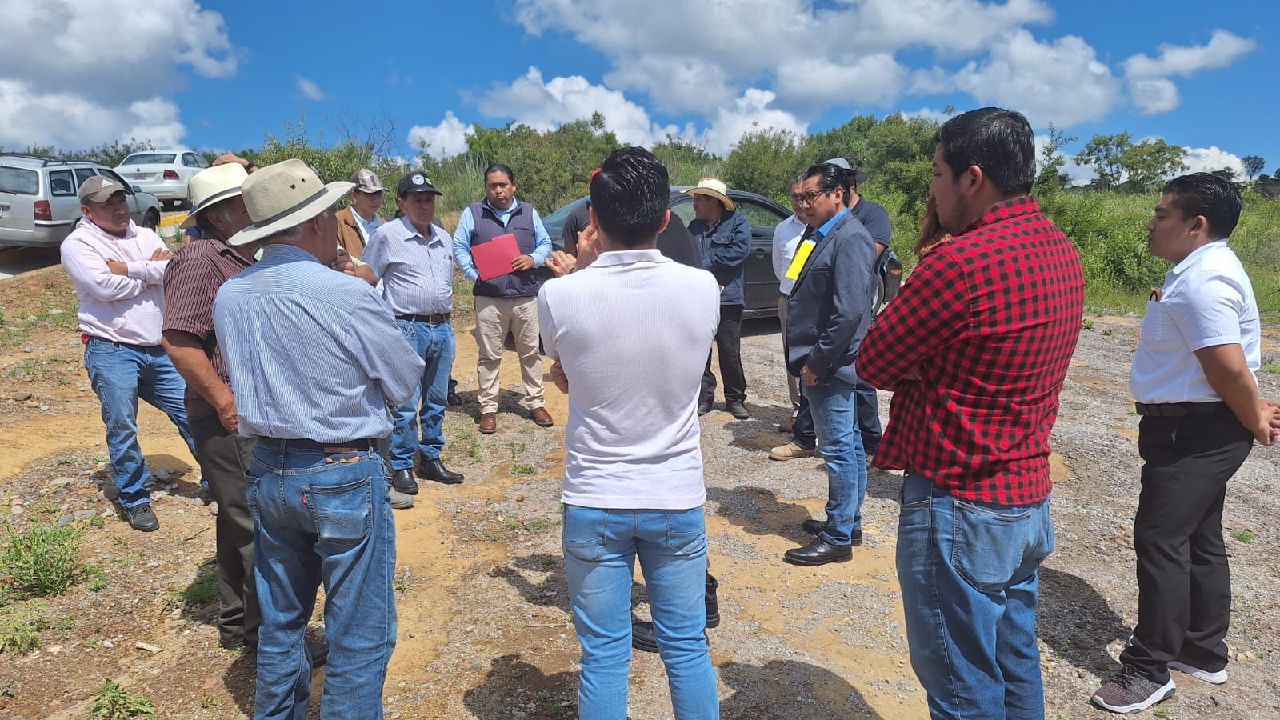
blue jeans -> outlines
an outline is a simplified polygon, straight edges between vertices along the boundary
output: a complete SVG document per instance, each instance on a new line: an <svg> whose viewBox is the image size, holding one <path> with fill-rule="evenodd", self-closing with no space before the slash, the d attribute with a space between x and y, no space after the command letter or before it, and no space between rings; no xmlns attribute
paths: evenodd
<svg viewBox="0 0 1280 720"><path fill-rule="evenodd" d="M102 418L106 429L106 439L120 506L128 509L150 502L150 494L146 486L149 476L137 435L137 413L139 397L165 413L175 425L194 457L196 453L195 443L188 429L184 400L185 384L161 346L134 346L91 337L85 347L84 362L93 389L100 401Z"/></svg>
<svg viewBox="0 0 1280 720"><path fill-rule="evenodd" d="M1055 546L1049 498L1033 505L1007 507L958 499L920 475L908 474L902 488L897 550L897 568L903 599L912 667L927 693L932 718L1036 719L1044 717L1044 697L1035 631L1038 594L1038 566Z"/></svg>
<svg viewBox="0 0 1280 720"><path fill-rule="evenodd" d="M408 342L426 363L420 384L410 399L393 410L394 428L389 445L392 471L411 469L414 465L416 451L425 460L439 459L444 443L442 426L447 403L448 381L455 354L455 339L451 324L447 322L435 324L397 319L396 322Z"/></svg>
<svg viewBox="0 0 1280 720"><path fill-rule="evenodd" d="M329 649L321 711L323 719L382 719L382 690L396 637L396 614L393 593L395 561L395 529L388 499L388 480L385 465L373 450L341 454L287 446L278 440L260 439L253 450L245 492L255 526L254 570L261 615L257 663L255 720L305 720L309 701L311 672L303 635L313 610L319 584L325 587L324 621Z"/></svg>
<svg viewBox="0 0 1280 720"><path fill-rule="evenodd" d="M563 553L574 622L582 650L578 713L581 720L626 720L628 678L631 653L631 592L634 562L638 555L647 587L658 649L667 670L675 717L679 720L713 720L718 717L717 683L705 634L707 553L705 522L702 507L682 511L597 509L566 505L563 514Z"/></svg>
<svg viewBox="0 0 1280 720"><path fill-rule="evenodd" d="M852 533L861 531L861 510L867 487L866 459L858 427L854 385L835 378L829 378L814 386L802 385L802 392L808 400L817 439L817 449L825 460L829 483L829 497L826 507L826 526L819 536L831 545L846 546L851 545Z"/></svg>
<svg viewBox="0 0 1280 720"><path fill-rule="evenodd" d="M857 410L857 422L864 449L864 454L868 459L874 457L882 436L882 428L878 412L878 400L875 388L859 380L855 387ZM793 441L802 448L813 450L816 446L816 436L808 399L802 393L797 407L793 429Z"/></svg>

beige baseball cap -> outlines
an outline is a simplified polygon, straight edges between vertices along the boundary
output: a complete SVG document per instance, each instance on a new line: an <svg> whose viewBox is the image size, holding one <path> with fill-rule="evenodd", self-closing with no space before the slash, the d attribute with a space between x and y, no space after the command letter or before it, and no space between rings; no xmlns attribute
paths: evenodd
<svg viewBox="0 0 1280 720"><path fill-rule="evenodd" d="M95 175L83 181L78 191L79 198L81 203L104 203L117 192L126 192L127 188L123 185L108 177L101 175Z"/></svg>
<svg viewBox="0 0 1280 720"><path fill-rule="evenodd" d="M373 193L382 192L384 189L377 174L370 170L362 168L351 175L350 182L354 184L355 191L366 193Z"/></svg>

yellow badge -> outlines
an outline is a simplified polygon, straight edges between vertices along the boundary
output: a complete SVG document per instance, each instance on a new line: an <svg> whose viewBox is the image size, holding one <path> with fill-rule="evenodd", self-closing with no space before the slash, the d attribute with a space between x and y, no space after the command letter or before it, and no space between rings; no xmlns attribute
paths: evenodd
<svg viewBox="0 0 1280 720"><path fill-rule="evenodd" d="M794 281L797 280L816 244L814 240L804 240L798 247L791 263L785 274L786 278Z"/></svg>

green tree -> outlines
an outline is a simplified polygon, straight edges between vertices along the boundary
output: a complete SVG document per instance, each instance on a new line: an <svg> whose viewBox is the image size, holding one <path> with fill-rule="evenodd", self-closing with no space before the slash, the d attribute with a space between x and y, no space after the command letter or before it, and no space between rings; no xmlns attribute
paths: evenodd
<svg viewBox="0 0 1280 720"><path fill-rule="evenodd" d="M744 135L725 160L721 168L722 179L731 187L757 193L774 199L784 204L788 202L789 191L793 178L814 161L803 151L801 140L792 132L773 129L762 129L749 132Z"/></svg>
<svg viewBox="0 0 1280 720"><path fill-rule="evenodd" d="M1105 189L1111 189L1118 186L1124 169L1120 159L1132 143L1130 133L1119 133L1114 135L1095 135L1075 157L1077 164L1093 167L1096 175L1096 186Z"/></svg>
<svg viewBox="0 0 1280 720"><path fill-rule="evenodd" d="M904 118L900 113L888 117L868 130L866 169L873 183L887 190L901 193L904 199L901 211L910 216L919 216L925 205L932 173L932 162L935 146L934 137L939 127L936 122L922 118Z"/></svg>
<svg viewBox="0 0 1280 720"><path fill-rule="evenodd" d="M1162 139L1144 141L1126 148L1119 157L1119 162L1127 176L1126 184L1129 189L1136 192L1146 192L1156 189L1168 178L1188 168L1184 162L1186 151L1183 147L1167 143Z"/></svg>
<svg viewBox="0 0 1280 720"><path fill-rule="evenodd" d="M879 123L874 115L861 115L853 117L844 124L826 131L809 135L804 142L804 151L814 163L837 157L843 157L849 160L866 166L868 162L868 153L869 133Z"/></svg>
<svg viewBox="0 0 1280 720"><path fill-rule="evenodd" d="M1265 164L1265 159L1260 156L1254 155L1248 155L1241 158L1248 181L1252 181L1263 171Z"/></svg>
<svg viewBox="0 0 1280 720"><path fill-rule="evenodd" d="M655 144L650 150L667 168L672 185L694 185L703 177L716 177L719 173L722 160L702 147L676 138L668 137L666 141Z"/></svg>
<svg viewBox="0 0 1280 720"><path fill-rule="evenodd" d="M1048 139L1041 151L1040 163L1041 168L1033 187L1034 192L1038 195L1045 196L1061 190L1069 184L1070 179L1062 170L1067 160L1061 150L1065 145L1076 142L1077 138L1066 134L1051 123L1048 127Z"/></svg>

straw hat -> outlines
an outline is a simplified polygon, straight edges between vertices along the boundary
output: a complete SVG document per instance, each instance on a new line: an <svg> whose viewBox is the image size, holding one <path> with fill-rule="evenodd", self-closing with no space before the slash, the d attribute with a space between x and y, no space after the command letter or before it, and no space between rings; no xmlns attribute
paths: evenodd
<svg viewBox="0 0 1280 720"><path fill-rule="evenodd" d="M192 207L186 219L179 226L185 229L196 225L198 213L223 200L229 199L241 194L241 187L248 176L244 166L234 163L215 166L203 170L190 178L188 196L191 202Z"/></svg>
<svg viewBox="0 0 1280 720"><path fill-rule="evenodd" d="M684 190L683 193L689 195L695 195L700 194L712 197L720 201L725 207L727 211L732 212L736 210L736 203L727 195L728 189L726 185L723 181L713 178L702 178L696 186Z"/></svg>
<svg viewBox="0 0 1280 720"><path fill-rule="evenodd" d="M345 182L322 183L318 176L302 160L291 159L259 169L243 182L242 193L252 223L227 241L230 246L240 246L255 242L306 222L330 208L353 189L353 183Z"/></svg>

